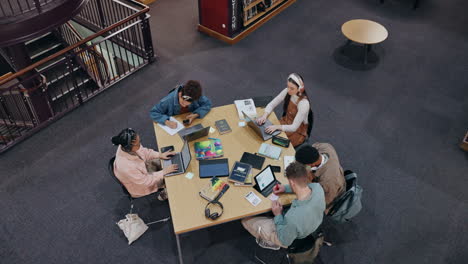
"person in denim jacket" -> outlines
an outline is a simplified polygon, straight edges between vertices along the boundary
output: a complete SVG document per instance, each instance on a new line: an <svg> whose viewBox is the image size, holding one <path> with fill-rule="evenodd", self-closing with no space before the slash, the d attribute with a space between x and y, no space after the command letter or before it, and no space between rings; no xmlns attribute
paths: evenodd
<svg viewBox="0 0 468 264"><path fill-rule="evenodd" d="M166 125L171 128L176 128L177 124L174 122L169 120L171 116L192 112L185 118L189 120L190 125L195 118L203 118L211 109L212 103L207 97L202 95L202 89L199 81L189 80L185 85L180 85L172 91L150 110L150 116L154 121L160 124Z"/></svg>

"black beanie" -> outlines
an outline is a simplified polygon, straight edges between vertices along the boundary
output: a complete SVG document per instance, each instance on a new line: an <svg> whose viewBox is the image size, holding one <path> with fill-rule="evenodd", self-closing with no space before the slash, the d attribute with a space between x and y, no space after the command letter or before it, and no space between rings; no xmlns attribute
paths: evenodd
<svg viewBox="0 0 468 264"><path fill-rule="evenodd" d="M315 162L319 159L320 155L316 148L310 145L304 145L297 149L295 156L296 161L297 161L303 164L311 164Z"/></svg>

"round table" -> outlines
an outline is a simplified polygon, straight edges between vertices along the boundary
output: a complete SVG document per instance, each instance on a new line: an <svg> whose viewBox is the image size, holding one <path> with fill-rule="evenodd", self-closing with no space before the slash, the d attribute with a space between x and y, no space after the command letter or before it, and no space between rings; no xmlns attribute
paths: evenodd
<svg viewBox="0 0 468 264"><path fill-rule="evenodd" d="M379 43L384 41L388 36L388 32L385 27L378 23L373 21L362 19L354 19L347 22L343 24L341 28L343 33L348 39L347 45L352 41L357 43L364 44L364 63L367 64L367 54L371 49L371 45Z"/></svg>

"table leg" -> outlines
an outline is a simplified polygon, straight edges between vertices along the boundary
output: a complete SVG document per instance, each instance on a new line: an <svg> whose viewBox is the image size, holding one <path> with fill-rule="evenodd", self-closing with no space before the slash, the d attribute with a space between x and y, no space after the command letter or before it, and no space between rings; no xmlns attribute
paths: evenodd
<svg viewBox="0 0 468 264"><path fill-rule="evenodd" d="M180 235L176 234L176 240L178 252L179 259L179 263L182 264L183 264L183 260L182 255L180 243L179 236Z"/></svg>
<svg viewBox="0 0 468 264"><path fill-rule="evenodd" d="M371 45L365 44L364 45L364 64L367 64L368 50L370 48L367 48Z"/></svg>

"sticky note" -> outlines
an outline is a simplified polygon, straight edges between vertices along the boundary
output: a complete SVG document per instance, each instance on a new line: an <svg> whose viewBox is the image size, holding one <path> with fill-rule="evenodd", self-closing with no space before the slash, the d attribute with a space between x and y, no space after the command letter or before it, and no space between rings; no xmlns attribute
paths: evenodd
<svg viewBox="0 0 468 264"><path fill-rule="evenodd" d="M213 133L216 132L216 128L215 130L212 126L211 128L210 126L209 133Z"/></svg>
<svg viewBox="0 0 468 264"><path fill-rule="evenodd" d="M275 201L279 199L279 196L278 196L273 193L269 196L269 198L271 201Z"/></svg>
<svg viewBox="0 0 468 264"><path fill-rule="evenodd" d="M193 173L189 172L184 176L188 179L192 179L194 175Z"/></svg>
<svg viewBox="0 0 468 264"><path fill-rule="evenodd" d="M239 127L245 127L246 123L243 121L242 121L238 123Z"/></svg>

